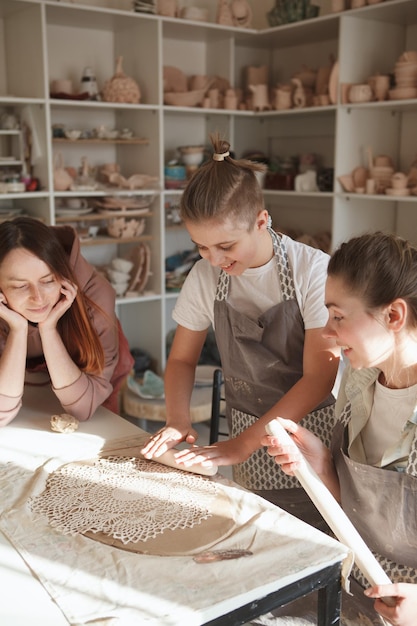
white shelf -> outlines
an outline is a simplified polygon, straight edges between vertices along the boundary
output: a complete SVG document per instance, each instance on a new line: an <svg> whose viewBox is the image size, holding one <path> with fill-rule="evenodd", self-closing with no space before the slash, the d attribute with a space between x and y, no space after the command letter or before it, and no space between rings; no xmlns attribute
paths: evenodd
<svg viewBox="0 0 417 626"><path fill-rule="evenodd" d="M288 81L304 64L316 69L329 63L331 56L340 62L340 83L364 83L372 74L392 72L399 55L405 50L417 50L417 0L394 0L260 31L131 12L129 2L120 2L121 9L39 0L0 0L0 111L11 108L32 127L37 151L33 174L42 181L42 192L0 195L0 204L11 203L50 223L62 223L62 218L55 220L55 202L81 196L89 200L106 196L154 196L144 235L152 248L152 275L145 296L117 299L117 311L131 345L149 350L162 372L165 365L165 336L172 326L171 315L178 293L165 291L165 257L192 246L186 229L165 227L165 200L180 197L183 191L164 189L164 163L178 155L176 147L189 144L208 144L208 133L218 130L228 138L237 157L250 149L260 150L271 157L308 153L322 154L324 167L335 167L334 184L332 192L302 193L270 189L264 191L265 201L277 228L302 228L309 234L324 228L332 233L333 247L351 236L369 229L390 230L417 240L417 197L369 196L342 192L337 177L366 162L366 150L370 146L375 154L390 154L397 168L405 171L417 154L417 99L328 106L265 112L167 106L163 102L163 65L179 67L189 76L201 74L225 77L233 87L241 87L247 65L268 65L270 88ZM110 188L87 191L53 191L53 164L56 151L63 153L65 166L77 168L83 155L93 167L117 161L124 177L140 172L159 178L156 188L131 190ZM99 87L114 74L116 57L122 54L124 72L138 81L141 91L141 103L132 104L50 98L51 81L70 78L77 93L84 67L93 66ZM139 141L53 140L51 128L54 123L66 123L70 128L91 129L101 125L111 128L130 128ZM88 259L101 265L114 256L126 254L136 242L100 238L82 243ZM6 132L0 130L0 141L9 141ZM87 215L83 221L90 222L102 217ZM213 2L202 0L209 8L213 19Z"/></svg>

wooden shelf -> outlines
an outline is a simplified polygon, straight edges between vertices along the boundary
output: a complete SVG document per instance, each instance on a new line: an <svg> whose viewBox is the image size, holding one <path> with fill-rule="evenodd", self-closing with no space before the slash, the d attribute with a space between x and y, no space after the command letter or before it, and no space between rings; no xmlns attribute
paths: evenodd
<svg viewBox="0 0 417 626"><path fill-rule="evenodd" d="M147 235L138 237L131 237L115 238L108 236L100 235L98 236L84 239L80 237L80 241L81 245L86 246L93 246L115 244L138 243L143 242L147 242L152 241L153 237L151 235Z"/></svg>
<svg viewBox="0 0 417 626"><path fill-rule="evenodd" d="M115 212L114 215L106 214L107 215L96 213L88 213L84 215L62 216L58 216L54 219L56 223L69 223L91 221L89 222L104 221L121 217L151 217L154 213L149 211L145 212L130 210L132 211Z"/></svg>
<svg viewBox="0 0 417 626"><path fill-rule="evenodd" d="M150 141L151 140L144 138L133 137L129 139L116 138L114 139L103 139L97 138L81 139L73 140L65 138L53 138L53 143L70 144L74 145L87 144L111 144L134 145L149 145Z"/></svg>

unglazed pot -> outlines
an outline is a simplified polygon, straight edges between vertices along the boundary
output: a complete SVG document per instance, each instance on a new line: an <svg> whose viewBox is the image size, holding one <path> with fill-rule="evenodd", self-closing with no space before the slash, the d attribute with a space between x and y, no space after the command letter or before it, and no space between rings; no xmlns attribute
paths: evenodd
<svg viewBox="0 0 417 626"><path fill-rule="evenodd" d="M368 84L353 84L349 90L348 98L351 103L357 103L368 102L372 100L373 95L371 86Z"/></svg>
<svg viewBox="0 0 417 626"><path fill-rule="evenodd" d="M387 75L377 75L371 76L368 80L368 84L370 85L375 96L376 100L381 101L387 99L390 85L390 77Z"/></svg>
<svg viewBox="0 0 417 626"><path fill-rule="evenodd" d="M274 91L274 108L277 110L284 110L292 108L292 87L289 85L282 85L277 87Z"/></svg>

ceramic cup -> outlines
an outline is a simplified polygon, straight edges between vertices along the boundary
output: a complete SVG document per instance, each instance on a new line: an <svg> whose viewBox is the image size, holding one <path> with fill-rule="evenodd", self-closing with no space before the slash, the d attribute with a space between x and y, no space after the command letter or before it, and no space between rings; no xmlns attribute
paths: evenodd
<svg viewBox="0 0 417 626"><path fill-rule="evenodd" d="M70 80L58 79L60 80L56 80L52 81L51 85L51 89L52 93L61 93L72 94L73 92L73 85L71 80Z"/></svg>
<svg viewBox="0 0 417 626"><path fill-rule="evenodd" d="M84 198L67 198L66 202L66 206L72 209L80 209L87 208L88 204L86 199Z"/></svg>
<svg viewBox="0 0 417 626"><path fill-rule="evenodd" d="M404 189L407 187L408 179L407 175L401 172L398 172L394 173L391 179L391 184L393 189Z"/></svg>
<svg viewBox="0 0 417 626"><path fill-rule="evenodd" d="M350 87L348 97L350 102L353 103L369 102L372 98L372 90L369 84L354 84Z"/></svg>
<svg viewBox="0 0 417 626"><path fill-rule="evenodd" d="M371 87L377 101L382 101L387 99L390 86L390 77L387 75L375 75L377 76L372 76L368 79L368 83Z"/></svg>

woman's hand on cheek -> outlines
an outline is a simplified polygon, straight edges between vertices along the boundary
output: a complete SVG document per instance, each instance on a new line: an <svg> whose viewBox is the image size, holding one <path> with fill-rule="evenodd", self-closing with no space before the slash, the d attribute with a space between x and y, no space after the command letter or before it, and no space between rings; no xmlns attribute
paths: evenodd
<svg viewBox="0 0 417 626"><path fill-rule="evenodd" d="M55 328L58 321L72 305L77 295L77 287L73 284L66 280L63 280L61 286L61 294L59 299L50 312L48 316L44 321L39 323L39 328Z"/></svg>
<svg viewBox="0 0 417 626"><path fill-rule="evenodd" d="M4 320L8 325L11 330L16 330L27 329L28 325L27 319L17 312L10 308L7 304L7 300L4 294L0 291L0 318Z"/></svg>

